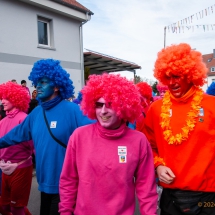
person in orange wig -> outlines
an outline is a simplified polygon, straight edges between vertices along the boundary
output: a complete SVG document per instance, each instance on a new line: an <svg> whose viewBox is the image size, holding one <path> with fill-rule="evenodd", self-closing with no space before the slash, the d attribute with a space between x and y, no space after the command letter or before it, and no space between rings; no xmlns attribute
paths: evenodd
<svg viewBox="0 0 215 215"><path fill-rule="evenodd" d="M148 139L151 144L154 156L154 163L157 175L159 179L159 183L163 188L160 204L161 210L161 215L206 214L215 214L215 207L204 206L205 202L211 202L215 203L215 116L215 101L214 97L205 94L201 88L205 82L207 69L202 60L202 56L200 52L191 49L190 45L182 43L178 45L172 45L161 50L158 54L154 67L154 76L161 82L168 87L163 99L158 100L151 105L145 120L145 133Z"/></svg>

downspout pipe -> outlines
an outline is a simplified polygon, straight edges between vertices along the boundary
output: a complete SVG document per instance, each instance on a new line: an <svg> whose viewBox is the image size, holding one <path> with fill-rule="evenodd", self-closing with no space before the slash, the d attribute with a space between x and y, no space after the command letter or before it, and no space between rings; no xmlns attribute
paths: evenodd
<svg viewBox="0 0 215 215"><path fill-rule="evenodd" d="M80 54L81 70L81 88L83 88L84 84L85 86L84 71L84 63L83 48L83 25L89 21L90 19L89 12L86 12L86 20L80 24L82 25L79 26L80 30Z"/></svg>

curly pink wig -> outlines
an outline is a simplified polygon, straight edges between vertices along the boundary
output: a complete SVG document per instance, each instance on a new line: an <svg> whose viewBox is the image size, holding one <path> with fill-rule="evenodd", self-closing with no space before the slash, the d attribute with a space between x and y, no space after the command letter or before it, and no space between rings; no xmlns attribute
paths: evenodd
<svg viewBox="0 0 215 215"><path fill-rule="evenodd" d="M13 105L15 107L21 111L26 112L27 112L29 106L30 98L28 91L20 85L12 82L8 82L0 85L0 99L6 99L10 101Z"/></svg>
<svg viewBox="0 0 215 215"><path fill-rule="evenodd" d="M185 43L182 43L178 45L172 45L168 47L163 49L158 53L158 57L155 63L154 70L154 76L161 82L166 86L167 82L166 76L170 76L171 74L184 77L188 82L192 82L195 86L202 86L205 82L206 75L207 71L206 65L203 62L201 53L197 51L191 49L190 45L189 45Z"/></svg>
<svg viewBox="0 0 215 215"><path fill-rule="evenodd" d="M116 112L117 116L125 121L133 122L136 118L140 116L142 110L140 98L140 95L136 87L133 82L129 81L125 78L118 75L108 74L104 73L103 75L93 75L89 76L89 80L86 86L82 89L83 99L81 103L81 107L83 111L88 117L92 119L96 119L96 110L95 104L98 99L104 98L106 102L111 102L111 108Z"/></svg>
<svg viewBox="0 0 215 215"><path fill-rule="evenodd" d="M163 84L159 82L156 87L159 92L162 92L163 90L163 92L168 90L168 86L164 85Z"/></svg>

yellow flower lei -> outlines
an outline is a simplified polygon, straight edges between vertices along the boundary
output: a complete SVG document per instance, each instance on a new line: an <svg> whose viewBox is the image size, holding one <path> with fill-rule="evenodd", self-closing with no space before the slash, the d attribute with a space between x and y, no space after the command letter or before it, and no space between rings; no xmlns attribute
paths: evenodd
<svg viewBox="0 0 215 215"><path fill-rule="evenodd" d="M191 109L188 113L187 115L186 124L181 128L182 132L175 135L173 135L172 129L170 125L170 111L172 104L171 100L170 99L170 93L168 90L165 94L163 99L163 103L161 109L161 122L160 124L163 130L164 139L169 143L167 144L180 144L188 138L190 131L194 130L194 128L196 124L197 118L200 111L201 106L200 106L203 96L203 92L201 89L197 89L194 95L193 99L191 103Z"/></svg>
<svg viewBox="0 0 215 215"><path fill-rule="evenodd" d="M155 156L154 159L154 164L158 163L157 162L161 163L165 166L166 165L163 159L164 158L161 158L157 156Z"/></svg>

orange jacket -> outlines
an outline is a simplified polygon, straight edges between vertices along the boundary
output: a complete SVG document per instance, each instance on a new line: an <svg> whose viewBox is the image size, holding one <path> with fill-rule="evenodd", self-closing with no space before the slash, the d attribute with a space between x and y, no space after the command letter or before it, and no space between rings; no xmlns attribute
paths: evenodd
<svg viewBox="0 0 215 215"><path fill-rule="evenodd" d="M163 130L160 125L161 119L160 115L161 113L162 100L157 101L152 104L147 114L145 121L145 127L144 131L152 147L154 158L159 157L164 160L165 165L172 170L176 177L173 183L169 184L160 183L160 185L166 188L201 191L211 192L215 192L215 97L203 94L202 107L204 111L203 121L198 117L194 130L190 132L189 138L181 143L180 145L169 145L164 139L163 134ZM181 132L181 128L185 125L187 114L190 110L190 104L193 97L190 97L186 103L179 103L172 99L171 98L172 106L172 115L170 124L174 135ZM155 167L161 164L163 160L156 159Z"/></svg>

